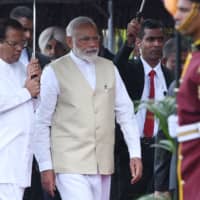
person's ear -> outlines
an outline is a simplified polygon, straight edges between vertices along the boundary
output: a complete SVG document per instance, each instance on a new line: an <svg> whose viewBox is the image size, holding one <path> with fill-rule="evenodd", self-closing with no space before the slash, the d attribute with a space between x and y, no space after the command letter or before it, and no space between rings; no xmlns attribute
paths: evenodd
<svg viewBox="0 0 200 200"><path fill-rule="evenodd" d="M66 36L66 42L69 48L72 49L73 48L73 44L72 37L70 36Z"/></svg>
<svg viewBox="0 0 200 200"><path fill-rule="evenodd" d="M138 38L136 38L135 45L136 46L139 48L141 48L142 42L142 40Z"/></svg>
<svg viewBox="0 0 200 200"><path fill-rule="evenodd" d="M167 62L167 58L165 57L164 56L161 60L161 64L165 66Z"/></svg>

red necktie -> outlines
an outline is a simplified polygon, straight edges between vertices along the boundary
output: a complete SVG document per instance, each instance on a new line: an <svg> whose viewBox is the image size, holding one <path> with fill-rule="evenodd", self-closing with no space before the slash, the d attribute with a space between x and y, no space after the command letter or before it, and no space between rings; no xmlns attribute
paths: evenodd
<svg viewBox="0 0 200 200"><path fill-rule="evenodd" d="M154 114L151 112L147 110L146 113L146 117L144 125L144 136L147 137L151 137L153 136L154 126ZM149 99L154 99L155 94L154 79L156 72L153 70L148 74L150 78L150 88Z"/></svg>

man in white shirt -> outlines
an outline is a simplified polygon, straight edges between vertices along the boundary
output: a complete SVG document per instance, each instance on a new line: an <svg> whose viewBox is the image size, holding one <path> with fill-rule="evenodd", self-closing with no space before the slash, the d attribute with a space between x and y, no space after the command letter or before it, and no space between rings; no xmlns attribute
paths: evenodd
<svg viewBox="0 0 200 200"><path fill-rule="evenodd" d="M32 56L33 51L32 47L33 43L33 12L29 7L25 6L17 6L12 9L9 15L11 19L15 19L16 20L22 25L26 42L26 47L22 49L21 55L19 59L20 62L24 64L24 68L25 72L27 70L27 66ZM24 200L34 200L43 199L43 195L47 194L42 191L40 179L40 175L37 164L34 157L33 164L32 174L31 183L31 187L27 189L26 190L24 194ZM35 53L38 60L42 69L44 68L44 66L50 62L50 58L47 57L40 53L36 51ZM45 200L49 198L44 197Z"/></svg>
<svg viewBox="0 0 200 200"><path fill-rule="evenodd" d="M22 200L23 193L25 188L30 185L32 158L33 158L32 151L31 142L33 134L33 125L35 105L37 100L33 101L33 97L36 97L39 93L40 89L39 80L41 72L37 59L33 59L29 62L27 73L24 70L23 64L18 61L25 44L23 30L21 24L14 20L10 20L1 21L0 26L0 82L1 80L0 89L0 155L1 159L0 163L0 200ZM35 78L30 78L34 75L38 76Z"/></svg>
<svg viewBox="0 0 200 200"><path fill-rule="evenodd" d="M115 118L120 125L124 135L129 150L130 158L130 165L132 176L131 182L134 183L140 179L142 174L142 168L140 146L138 127L134 115L133 105L127 93L123 83L117 70L109 60L97 56L99 48L99 37L96 25L89 17L77 17L70 22L66 29L68 46L72 49L70 53L56 60L44 69L41 80L41 103L37 111L37 121L36 125L38 132L37 140L35 144L36 155L41 173L43 187L54 197L55 183L63 200L79 200L83 199L92 200L109 200L110 188L110 176L114 170L114 132Z"/></svg>

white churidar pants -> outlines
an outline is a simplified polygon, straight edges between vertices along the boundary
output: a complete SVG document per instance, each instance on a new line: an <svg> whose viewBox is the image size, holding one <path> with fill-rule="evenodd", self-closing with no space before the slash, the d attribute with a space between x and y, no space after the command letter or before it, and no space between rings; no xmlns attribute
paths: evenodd
<svg viewBox="0 0 200 200"><path fill-rule="evenodd" d="M14 184L11 184L7 183L9 184L0 183L0 200L22 200L24 192L24 188L18 186Z"/></svg>
<svg viewBox="0 0 200 200"><path fill-rule="evenodd" d="M111 175L90 175L70 174L57 174L56 177L56 184L61 196L62 200L109 200L110 192Z"/></svg>

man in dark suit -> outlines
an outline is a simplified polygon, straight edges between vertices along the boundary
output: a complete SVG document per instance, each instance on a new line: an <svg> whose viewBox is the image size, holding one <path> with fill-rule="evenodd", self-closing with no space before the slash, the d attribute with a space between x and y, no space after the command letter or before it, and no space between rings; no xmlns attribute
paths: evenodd
<svg viewBox="0 0 200 200"><path fill-rule="evenodd" d="M23 50L20 59L26 66L28 62L31 59L32 55L32 43L33 25L33 13L31 9L27 7L23 6L17 6L19 7L15 7L10 13L10 18L17 20L23 26L24 32L24 36L27 43L26 49L25 47ZM50 60L48 57L47 57L37 52L36 51L36 56L38 59L42 68L51 61Z"/></svg>
<svg viewBox="0 0 200 200"><path fill-rule="evenodd" d="M109 49L104 46L104 36L102 31L103 30L99 31L100 38L99 45L99 51L98 55L101 57L108 58L106 59L113 60L114 56L114 55Z"/></svg>
<svg viewBox="0 0 200 200"><path fill-rule="evenodd" d="M31 9L27 7L23 6L18 6L13 9L10 13L10 18L17 20L23 27L24 31L24 35L26 42L26 46L22 51L21 55L19 59L24 65L24 66L28 66L27 65L32 56L32 44L33 24L33 13ZM32 177L31 188L28 188L25 192L24 196L24 200L42 200L43 198L43 193L40 180L40 175L36 161L35 162L35 158L33 162ZM44 66L50 62L49 58L37 52L36 53L36 57L38 60L42 69L44 68ZM24 70L27 71L26 67Z"/></svg>
<svg viewBox="0 0 200 200"><path fill-rule="evenodd" d="M162 50L164 41L163 25L158 21L150 19L144 20L141 25L137 20L133 19L128 25L127 32L127 40L125 44L116 56L114 62L118 68L127 88L129 95L133 101L146 100L153 98L156 100L162 99L166 94L167 89L172 79L168 70L161 65ZM154 192L154 149L150 146L155 143L155 137L158 133L158 121L155 120L153 115L151 115L151 119L145 117L149 114L144 107L138 110L137 114L136 114L139 125L141 138L143 169L143 177L139 182L133 185L130 184L131 176L129 170L128 152L125 146L123 138L121 137L121 132L117 126L116 132L117 136L115 153L116 157L116 172L113 177L112 184L111 199L115 200L120 199L120 200L133 199L144 194L146 194ZM133 50L136 37L140 39L139 45L140 53L140 57L137 59L129 60L129 56ZM153 86L154 96L150 97L151 92L150 91ZM151 120L151 126L147 128L147 121ZM153 72L153 79L149 75L152 70ZM152 133L148 133L151 128Z"/></svg>

